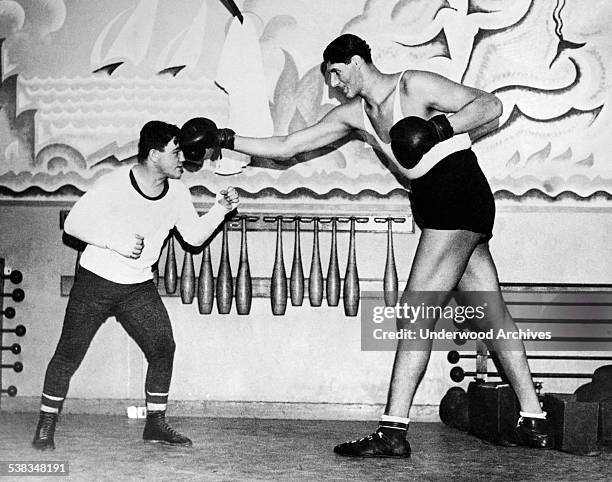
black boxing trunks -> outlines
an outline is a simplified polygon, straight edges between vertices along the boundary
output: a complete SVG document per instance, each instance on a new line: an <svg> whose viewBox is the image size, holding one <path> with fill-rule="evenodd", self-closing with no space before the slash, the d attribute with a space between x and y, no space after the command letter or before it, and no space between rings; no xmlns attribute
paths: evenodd
<svg viewBox="0 0 612 482"><path fill-rule="evenodd" d="M451 230L466 230L483 234L480 243L488 242L491 238L495 214L494 198L487 180L479 166L475 155L471 149L467 149L453 153L442 160L423 176L411 181L411 193L410 197L412 211L416 224L422 229Z"/></svg>

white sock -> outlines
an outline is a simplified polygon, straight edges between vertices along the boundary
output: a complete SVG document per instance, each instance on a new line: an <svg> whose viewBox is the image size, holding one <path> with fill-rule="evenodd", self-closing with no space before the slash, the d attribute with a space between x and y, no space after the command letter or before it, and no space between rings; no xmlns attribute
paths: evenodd
<svg viewBox="0 0 612 482"><path fill-rule="evenodd" d="M146 404L146 408L148 412L157 411L166 411L167 405L168 404L162 403L163 404L155 403L151 403L147 402Z"/></svg>
<svg viewBox="0 0 612 482"><path fill-rule="evenodd" d="M396 416L382 415L380 419L381 421L409 424L410 419L409 418L401 417Z"/></svg>
<svg viewBox="0 0 612 482"><path fill-rule="evenodd" d="M59 409L58 408L50 407L45 405L41 405L41 409L40 407L41 412L58 414L59 413Z"/></svg>
<svg viewBox="0 0 612 482"><path fill-rule="evenodd" d="M547 413L543 411L540 413L536 413L526 412L520 411L520 415L521 417L530 418L542 419L546 419L547 415Z"/></svg>

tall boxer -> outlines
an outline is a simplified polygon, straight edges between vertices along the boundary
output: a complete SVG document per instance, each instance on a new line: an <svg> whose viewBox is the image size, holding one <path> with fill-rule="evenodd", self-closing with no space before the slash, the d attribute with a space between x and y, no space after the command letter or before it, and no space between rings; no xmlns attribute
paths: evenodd
<svg viewBox="0 0 612 482"><path fill-rule="evenodd" d="M170 319L152 279L152 266L158 259L165 239L172 228L176 227L186 242L196 246L201 245L214 231L228 213L238 205L238 195L233 187L221 192L211 210L203 216L198 215L191 201L190 192L181 181L184 157L178 146L179 127L158 121L150 121L141 128L138 149L138 164L119 168L101 179L75 204L65 221L65 232L87 243L69 298L62 331L56 350L47 368L43 389L40 416L33 443L34 448L45 450L55 448L54 435L58 415L68 391L70 380L82 361L95 334L108 317L114 316L145 354L148 364L145 386L147 417L143 435L144 441L179 446L191 446L191 440L173 429L165 420L166 407L171 379L175 346Z"/></svg>
<svg viewBox="0 0 612 482"><path fill-rule="evenodd" d="M354 35L344 34L330 43L323 53L323 65L331 87L341 90L347 101L333 109L314 125L288 135L265 138L247 138L209 124L205 126L205 135L211 142L199 145L199 152L208 147L233 149L252 156L282 159L288 159L299 153L320 148L338 140L355 130L366 131L374 141L374 148L386 155L399 173L411 181L411 206L414 218L422 231L407 284L400 303L418 305L425 301L437 304L445 302L445 294L456 288L465 295L463 301L470 304L469 293L488 292L494 298L485 318L469 327L474 330L502 329L517 334L517 329L501 297L496 268L487 244L492 236L495 208L492 192L471 148L472 140L494 128L502 112L502 104L494 95L453 81L431 72L412 70L390 74L382 73L372 62L370 48L364 40ZM431 340L399 340L391 378L386 409L378 429L371 435L335 446L334 451L340 455L371 457L409 457L410 446L406 438L409 412L415 392L425 372L431 352ZM513 438L505 443L550 449L552 443L545 415L542 411L533 385L522 341L511 338L490 343L520 400L522 415ZM441 299L422 300L415 296L422 292L440 292ZM419 327L433 329L437 320L421 319L415 320ZM191 144L195 136L184 127L180 142ZM406 321L398 318L398 324L401 328ZM203 122L196 119L190 125Z"/></svg>

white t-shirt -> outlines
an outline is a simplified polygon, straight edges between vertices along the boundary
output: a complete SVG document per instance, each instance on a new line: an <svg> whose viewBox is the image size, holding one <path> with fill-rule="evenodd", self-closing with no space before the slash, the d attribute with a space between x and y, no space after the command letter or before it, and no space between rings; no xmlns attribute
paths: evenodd
<svg viewBox="0 0 612 482"><path fill-rule="evenodd" d="M65 220L64 228L67 233L84 240L95 240L96 245L88 244L80 258L80 266L108 280L122 284L140 283L152 278L151 266L158 260L164 241L172 228L176 227L185 241L190 244L197 246L201 244L213 233L228 211L216 202L208 213L201 217L197 214L188 189L180 180L167 179L167 187L161 195L155 198L149 198L140 191L134 179L130 177L131 165L118 169L100 179L87 193L78 200ZM107 246L110 240L117 236L132 236L136 234L144 237L144 247L139 259L127 258L110 249L98 246Z"/></svg>

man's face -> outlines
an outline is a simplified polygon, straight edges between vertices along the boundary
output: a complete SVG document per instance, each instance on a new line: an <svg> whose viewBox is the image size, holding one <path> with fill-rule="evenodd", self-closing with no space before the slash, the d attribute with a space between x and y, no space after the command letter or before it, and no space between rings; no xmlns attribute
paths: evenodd
<svg viewBox="0 0 612 482"><path fill-rule="evenodd" d="M326 66L326 71L329 78L329 83L330 87L339 89L346 98L351 99L355 97L358 93L358 81L357 70L354 62L352 61L347 64L343 63L332 63L328 62Z"/></svg>
<svg viewBox="0 0 612 482"><path fill-rule="evenodd" d="M176 139L172 139L164 148L162 151L156 151L159 153L157 162L156 164L159 172L171 179L180 179L183 173L183 162L184 158L182 152L179 148Z"/></svg>

